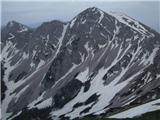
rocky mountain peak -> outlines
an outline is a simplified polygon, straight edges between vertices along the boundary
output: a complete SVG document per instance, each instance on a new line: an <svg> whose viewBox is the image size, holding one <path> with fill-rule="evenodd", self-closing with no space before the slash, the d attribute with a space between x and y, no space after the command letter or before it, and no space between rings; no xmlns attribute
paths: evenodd
<svg viewBox="0 0 160 120"><path fill-rule="evenodd" d="M29 27L20 23L16 21L12 20L13 21L9 21L4 29L5 29L9 32L16 33L17 32L18 33L25 32L29 30Z"/></svg>
<svg viewBox="0 0 160 120"><path fill-rule="evenodd" d="M26 26L14 21L8 23L6 28L2 32L2 42L4 46L2 49L2 58L5 58L3 64L3 75L2 79L3 83L8 88L3 90L3 96L2 109L3 119L16 116L15 120L23 120L25 115L29 119L42 119L48 119L49 117L70 120L89 115L97 115L106 114L114 112L114 109L124 108L129 106L129 108L135 105L143 104L145 102L158 99L160 96L159 92L160 86L160 66L159 62L160 54L159 33L152 32L152 31L137 21L121 14L107 13L95 7L91 7L83 11L66 24L56 20L44 23L36 29L30 34L25 31ZM28 113L35 113L36 116L28 115ZM45 111L45 115L41 115L42 112Z"/></svg>
<svg viewBox="0 0 160 120"><path fill-rule="evenodd" d="M36 35L34 36L39 36L40 35L45 36L49 34L50 36L54 36L54 35L58 37L56 38L60 37L61 33L63 29L63 25L67 24L58 20L54 20L52 21L42 23L37 29L36 29L34 34Z"/></svg>
<svg viewBox="0 0 160 120"><path fill-rule="evenodd" d="M16 25L17 25L21 24L14 20L11 21L10 20L7 24L8 27L12 27Z"/></svg>
<svg viewBox="0 0 160 120"><path fill-rule="evenodd" d="M88 22L93 23L99 22L98 21L98 19L100 23L101 19L103 19L105 13L101 10L95 7L91 7L91 8L86 9L79 14L71 20L70 25L71 28L75 22L76 25L81 24L86 24L84 23L88 24Z"/></svg>

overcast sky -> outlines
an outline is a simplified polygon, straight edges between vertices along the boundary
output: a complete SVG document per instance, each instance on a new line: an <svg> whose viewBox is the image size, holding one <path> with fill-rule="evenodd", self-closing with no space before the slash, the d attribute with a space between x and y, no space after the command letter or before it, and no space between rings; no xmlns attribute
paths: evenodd
<svg viewBox="0 0 160 120"><path fill-rule="evenodd" d="M56 19L63 21L68 21L70 20L79 13L87 8L92 7L96 7L103 10L103 11L110 12L108 11L120 12L124 13L133 18L143 23L160 32L160 22L159 24L160 18L160 4L159 0L150 2L142 1L141 2L137 1L133 1L127 2L126 0L119 2L116 1L112 2L104 0L100 0L99 2L95 0L91 2L87 1L81 1L83 0L77 2L71 1L67 1L67 2L62 0L58 2L59 1L50 1L44 2L36 0L33 1L22 2L18 1L3 1L2 4L2 23L3 25L7 23L8 21L15 20L24 24L29 25L33 25L34 26L46 21L50 21Z"/></svg>

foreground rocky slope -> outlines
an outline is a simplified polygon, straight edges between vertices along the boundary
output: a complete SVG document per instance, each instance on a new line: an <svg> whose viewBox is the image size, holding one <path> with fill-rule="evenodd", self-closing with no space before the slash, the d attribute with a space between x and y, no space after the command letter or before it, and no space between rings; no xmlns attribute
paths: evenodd
<svg viewBox="0 0 160 120"><path fill-rule="evenodd" d="M4 88L2 92L2 119L20 119L24 118L48 120L53 119L73 119L84 116L91 115L100 115L108 113L113 109L138 104L142 104L160 98L160 91L160 34L139 22L123 14L111 13L106 13L94 7L85 10L79 14L68 23L64 23L57 21L53 21L44 23L35 30L32 30L26 26L14 21L8 23L6 27L2 31L2 74L2 88Z"/></svg>

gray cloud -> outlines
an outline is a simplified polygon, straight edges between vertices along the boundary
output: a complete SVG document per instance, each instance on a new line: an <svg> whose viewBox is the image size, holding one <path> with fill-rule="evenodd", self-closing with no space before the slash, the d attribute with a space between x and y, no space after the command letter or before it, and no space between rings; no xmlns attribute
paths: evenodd
<svg viewBox="0 0 160 120"><path fill-rule="evenodd" d="M147 25L158 31L160 31L159 24L159 12L160 14L159 5L159 1L147 2L142 2L144 1L138 2L110 2L103 1L99 2L97 1L91 2L63 2L65 1L57 2L33 2L29 1L31 2L2 2L2 24L6 24L7 22L11 20L15 20L28 25L32 25L40 23L45 21L49 21L55 19L57 19L63 21L68 21L70 20L79 13L85 9L89 7L93 7L94 6L99 8L106 12L111 11L117 12L121 12L126 14L137 20L138 20Z"/></svg>

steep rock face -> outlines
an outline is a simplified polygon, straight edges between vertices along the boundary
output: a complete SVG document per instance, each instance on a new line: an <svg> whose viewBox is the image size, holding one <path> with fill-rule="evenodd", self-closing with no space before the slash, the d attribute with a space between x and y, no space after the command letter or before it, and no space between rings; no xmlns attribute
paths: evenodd
<svg viewBox="0 0 160 120"><path fill-rule="evenodd" d="M96 8L89 8L73 19L70 23L70 27L66 34L66 40L64 37L64 40L68 49L75 46L76 50L71 49L71 51L75 53L77 58L78 54L84 56L84 60L79 66L74 70L75 74L79 73L78 77L80 81L87 84L87 90L84 90L86 86L82 87L81 90L74 99L73 99L61 109L53 112L53 115L59 115L64 114L69 117L74 118L80 116L91 114L100 114L106 112L110 108L119 107L138 102L139 103L146 102L159 97L157 93L154 89L159 87L159 68L158 53L160 45L159 34L151 30L144 26L140 23L130 18L124 16L122 18L111 13L107 14L100 10ZM94 101L87 106L82 104L75 109L73 109L76 104L85 102L87 99L96 93L99 95L97 100ZM69 78L61 80L67 83L70 79ZM152 93L149 97L145 94L148 94L151 89ZM73 40L74 36L80 36L80 38L74 38ZM133 25L127 24L128 21ZM52 75L57 74L53 72ZM123 21L121 20L126 19Z"/></svg>
<svg viewBox="0 0 160 120"><path fill-rule="evenodd" d="M16 47L19 48L23 48L28 42L30 35L31 31L32 32L27 26L17 23L19 22L13 21L11 21L3 28L1 34L2 32L2 43L7 44L8 41L12 41L13 44L16 44Z"/></svg>
<svg viewBox="0 0 160 120"><path fill-rule="evenodd" d="M60 118L72 119L92 114L99 115L105 113L111 109L134 104L140 104L159 98L160 78L160 64L159 60L160 56L160 34L137 21L123 14L109 13L108 14L94 7L85 10L79 14L68 23L62 23L58 21L52 21L43 24L34 31L29 32L30 37L26 40L28 44L25 52L21 49L23 55L25 60L20 60L20 65L12 67L5 64L3 65L7 67L4 77L4 82L7 87L12 84L14 84L13 88L7 90L7 96L4 103L2 103L2 109L4 109L4 120L8 113L16 114L23 109L27 107L19 116L19 118L33 110L40 113L40 110L46 109L50 115L46 119L61 117ZM2 59L4 54L8 54L7 50L12 50L11 47L6 48L6 44L2 49ZM12 31L2 33L3 42L7 39L7 35ZM4 62L8 63L10 60L7 56ZM14 56L11 54L11 61L14 61ZM34 116L28 116L32 119L35 119ZM15 40L12 36L11 40ZM15 65L18 63L16 59Z"/></svg>
<svg viewBox="0 0 160 120"><path fill-rule="evenodd" d="M1 57L4 74L1 80L3 81L4 85L3 84L4 91L2 91L2 92L6 98L2 102L2 107L4 114L11 111L17 112L16 108L19 110L29 104L28 100L33 99L38 96L40 91L38 86L35 85L37 85L43 77L43 76L47 71L50 62L54 56L56 50L59 43L60 32L62 32L64 23L55 21L49 22L47 24L45 23L34 31L29 28L26 26L14 21L12 21L7 24L7 26L2 29L2 59ZM23 96L20 91L25 91L25 89L28 96L28 97L24 95L24 97L21 97L21 94ZM46 25L47 26L49 30L44 33L44 29L46 29ZM52 28L56 26L57 30L55 29L49 29L48 25ZM40 70L40 69L43 65L44 66L44 70ZM34 88L35 92L32 97L32 93ZM20 104L16 107L15 104ZM52 31L53 32L55 33L51 35ZM20 97L22 98L20 100L19 97ZM7 90L5 89L7 86ZM33 77L35 76L36 78Z"/></svg>

